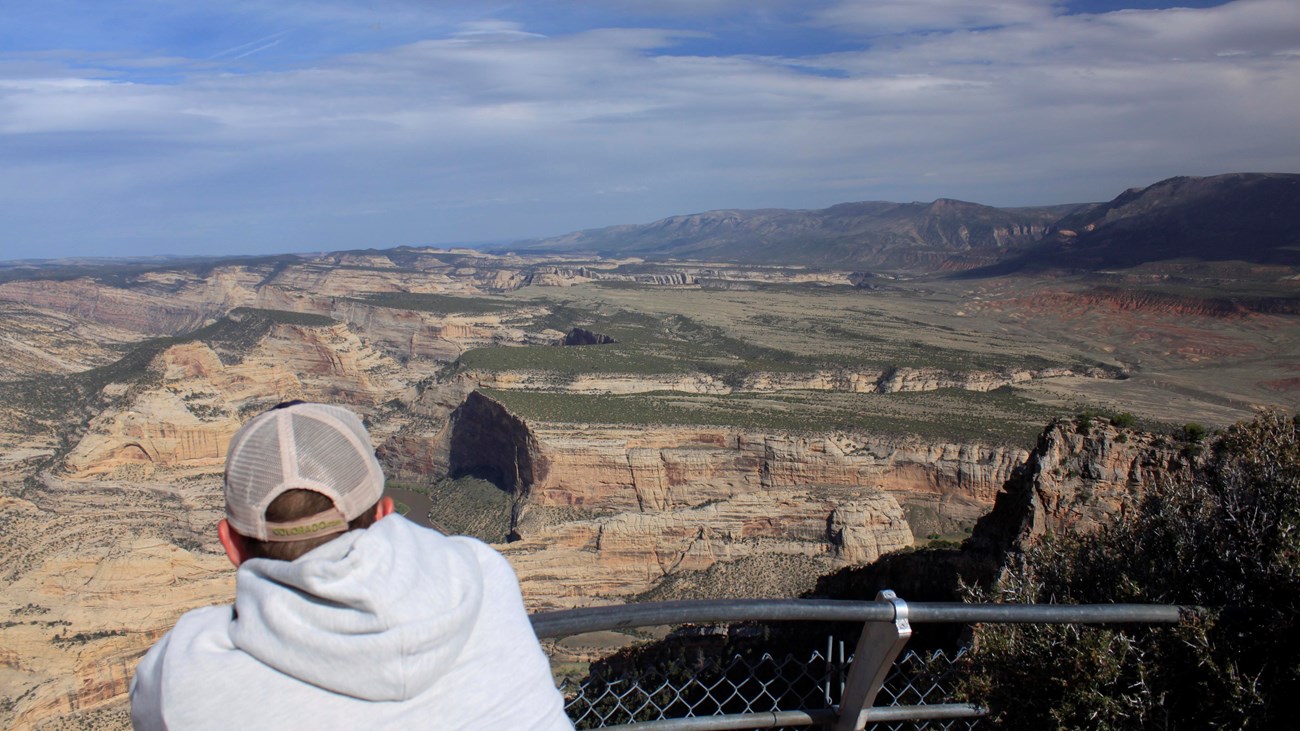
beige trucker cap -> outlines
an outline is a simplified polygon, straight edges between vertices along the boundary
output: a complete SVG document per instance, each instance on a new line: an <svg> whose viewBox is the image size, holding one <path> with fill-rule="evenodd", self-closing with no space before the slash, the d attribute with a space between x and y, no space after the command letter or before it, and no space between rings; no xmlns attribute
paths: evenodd
<svg viewBox="0 0 1300 731"><path fill-rule="evenodd" d="M288 542L345 532L348 523L373 506L382 496L384 477L363 423L353 412L338 406L301 402L275 408L252 419L235 434L228 449L225 471L226 516L230 524L239 534L265 541ZM320 492L334 501L333 509L287 523L267 522L264 511L277 496L293 488Z"/></svg>

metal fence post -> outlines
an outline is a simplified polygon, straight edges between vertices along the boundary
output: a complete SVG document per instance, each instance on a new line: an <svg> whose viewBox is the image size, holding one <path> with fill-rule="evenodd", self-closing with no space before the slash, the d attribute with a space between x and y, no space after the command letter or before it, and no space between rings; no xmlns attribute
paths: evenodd
<svg viewBox="0 0 1300 731"><path fill-rule="evenodd" d="M897 657L910 638L911 633L906 602L890 590L881 590L875 601L892 603L895 609L893 622L867 621L864 625L847 678L841 700L835 731L859 731L864 728L867 720L866 710L872 705Z"/></svg>

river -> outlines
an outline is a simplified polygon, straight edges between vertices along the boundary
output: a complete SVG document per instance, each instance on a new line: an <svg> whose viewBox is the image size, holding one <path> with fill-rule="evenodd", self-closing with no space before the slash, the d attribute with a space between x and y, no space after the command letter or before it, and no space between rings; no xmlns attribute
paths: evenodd
<svg viewBox="0 0 1300 731"><path fill-rule="evenodd" d="M386 487L384 493L400 505L405 505L410 509L406 517L421 526L435 528L428 520L428 515L432 508L432 502L428 496L406 489Z"/></svg>

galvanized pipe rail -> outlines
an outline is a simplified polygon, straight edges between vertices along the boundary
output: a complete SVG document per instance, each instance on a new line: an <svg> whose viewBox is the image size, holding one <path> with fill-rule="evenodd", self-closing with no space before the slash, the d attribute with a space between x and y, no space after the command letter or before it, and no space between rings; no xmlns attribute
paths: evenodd
<svg viewBox="0 0 1300 731"><path fill-rule="evenodd" d="M529 617L538 638L557 638L594 631L680 624L756 621L814 621L893 622L896 608L890 603L878 601L799 599L734 599L724 600L671 601L583 608L536 613ZM974 604L917 602L907 604L910 621L914 623L1037 623L1060 624L1178 623L1182 608L1172 605L1144 604L1064 605Z"/></svg>
<svg viewBox="0 0 1300 731"><path fill-rule="evenodd" d="M860 731L868 723L905 720L973 718L984 715L985 709L969 704L945 704L881 707L872 706L887 674L910 637L912 623L1176 624L1187 608L1171 605L1139 604L1088 605L1030 605L906 602L888 590L880 592L875 601L824 600L731 600L675 601L574 609L534 614L530 618L538 638L557 638L597 631L662 625L757 621L835 621L862 622L864 626L845 682L840 705L831 709L808 709L668 719L608 728L645 728L657 731L707 731L821 725L841 731Z"/></svg>

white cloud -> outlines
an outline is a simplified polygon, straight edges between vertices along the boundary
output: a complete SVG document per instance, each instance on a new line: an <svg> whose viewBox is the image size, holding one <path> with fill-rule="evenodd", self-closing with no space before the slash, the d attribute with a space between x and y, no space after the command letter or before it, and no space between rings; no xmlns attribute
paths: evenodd
<svg viewBox="0 0 1300 731"><path fill-rule="evenodd" d="M869 35L878 35L922 31L950 31L956 29L1003 26L1039 22L1049 19L1063 3L1053 0L843 0L815 14L815 23Z"/></svg>
<svg viewBox="0 0 1300 731"><path fill-rule="evenodd" d="M1089 16L1055 14L1048 3L985 3L976 15L948 16L948 32L896 35L857 50L823 55L682 55L675 44L702 36L660 29L608 28L545 37L514 21L461 19L428 40L276 70L219 73L199 66L171 66L173 77L156 84L113 68L63 68L54 76L45 60L0 66L0 151L9 163L0 184L0 208L12 241L139 239L163 247L314 248L523 237L717 207L818 206L857 198L928 199L942 195L1006 205L1100 199L1165 176L1247 169L1300 169L1294 119L1300 117L1300 26L1292 0L1256 0L1203 10L1136 11ZM952 4L923 3L932 20Z"/></svg>

